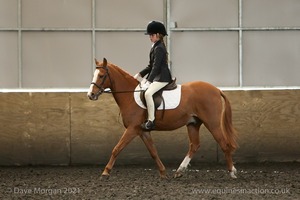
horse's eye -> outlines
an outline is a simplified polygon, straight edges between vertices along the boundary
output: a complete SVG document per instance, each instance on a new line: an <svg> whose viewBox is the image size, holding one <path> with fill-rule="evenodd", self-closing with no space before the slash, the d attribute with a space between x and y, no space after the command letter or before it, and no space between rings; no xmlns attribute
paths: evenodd
<svg viewBox="0 0 300 200"><path fill-rule="evenodd" d="M99 75L99 78L103 78L105 76L103 75Z"/></svg>

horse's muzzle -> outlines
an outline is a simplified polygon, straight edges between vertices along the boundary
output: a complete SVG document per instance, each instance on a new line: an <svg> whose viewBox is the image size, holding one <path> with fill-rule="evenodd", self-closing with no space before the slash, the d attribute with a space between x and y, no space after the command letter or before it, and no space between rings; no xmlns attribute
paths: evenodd
<svg viewBox="0 0 300 200"><path fill-rule="evenodd" d="M99 95L92 93L89 92L87 95L87 97L91 100L95 101L98 100Z"/></svg>

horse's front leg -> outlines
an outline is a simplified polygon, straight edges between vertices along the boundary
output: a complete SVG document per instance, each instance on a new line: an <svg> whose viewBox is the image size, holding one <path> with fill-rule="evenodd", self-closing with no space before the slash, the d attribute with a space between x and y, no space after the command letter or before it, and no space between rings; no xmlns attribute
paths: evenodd
<svg viewBox="0 0 300 200"><path fill-rule="evenodd" d="M166 179L168 178L167 176L165 167L159 157L152 138L150 132L145 132L140 135L140 136L143 141L145 144L150 153L150 154L154 160L155 160L158 167L159 168L160 176L162 179Z"/></svg>
<svg viewBox="0 0 300 200"><path fill-rule="evenodd" d="M123 134L121 138L117 144L114 148L112 152L112 154L109 161L106 166L102 174L102 177L109 177L111 169L112 169L118 155L138 134L138 130L137 132L135 129L127 128Z"/></svg>

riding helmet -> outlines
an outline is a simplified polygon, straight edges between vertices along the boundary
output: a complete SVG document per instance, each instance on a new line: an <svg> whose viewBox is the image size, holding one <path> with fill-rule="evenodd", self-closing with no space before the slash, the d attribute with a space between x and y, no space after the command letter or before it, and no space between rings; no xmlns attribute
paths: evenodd
<svg viewBox="0 0 300 200"><path fill-rule="evenodd" d="M148 24L147 28L147 32L144 34L147 35L159 33L163 35L164 36L168 35L166 31L166 29L163 23L156 21L152 21Z"/></svg>

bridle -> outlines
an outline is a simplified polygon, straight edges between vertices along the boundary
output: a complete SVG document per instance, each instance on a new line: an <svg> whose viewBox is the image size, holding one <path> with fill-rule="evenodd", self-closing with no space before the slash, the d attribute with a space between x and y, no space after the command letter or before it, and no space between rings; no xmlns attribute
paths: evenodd
<svg viewBox="0 0 300 200"><path fill-rule="evenodd" d="M108 68L107 66L103 67L105 66L101 67L96 67L96 69L103 68L105 70L105 74L98 77L102 78L102 80L99 86L97 83L93 82L91 82L91 84L96 86L99 90L95 95L98 96L102 94L104 91L105 93L105 88L103 86L107 78L108 77L110 81L111 84L112 82L112 81L110 77Z"/></svg>
<svg viewBox="0 0 300 200"><path fill-rule="evenodd" d="M106 66L100 66L96 67L96 69L100 69L101 68L105 70L106 71L104 75L98 76L103 79L102 80L100 84L98 85L97 83L93 82L90 83L95 86L100 90L94 95L99 96L103 93L124 93L141 92L145 90L142 89L138 90L122 91L110 91L112 90L106 91L105 88L103 86L107 78L109 78L110 82L111 86L112 85L112 81L110 76L108 67Z"/></svg>

